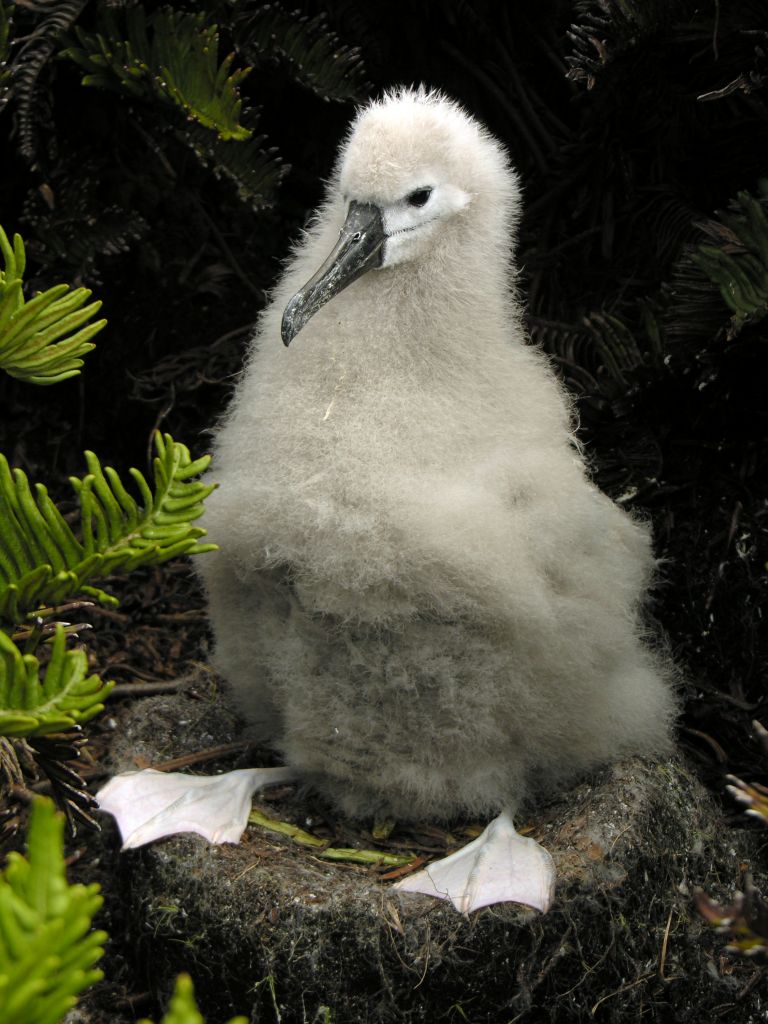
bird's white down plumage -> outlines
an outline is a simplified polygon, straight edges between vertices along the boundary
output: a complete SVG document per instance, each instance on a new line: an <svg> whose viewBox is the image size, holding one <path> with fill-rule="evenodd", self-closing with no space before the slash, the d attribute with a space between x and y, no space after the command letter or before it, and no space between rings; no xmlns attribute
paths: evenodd
<svg viewBox="0 0 768 1024"><path fill-rule="evenodd" d="M203 523L221 550L197 562L208 595L217 666L251 727L303 777L350 815L420 819L503 813L465 850L397 885L450 898L464 911L506 898L546 909L552 899L552 861L538 845L517 835L509 815L529 795L611 759L668 750L674 707L670 666L645 634L642 605L654 568L648 527L620 510L590 482L573 430L571 406L546 357L525 339L511 248L520 212L520 187L501 146L458 106L435 93L398 90L360 111L342 148L323 206L299 243L260 321L249 358L215 442L211 478L221 485L209 498ZM184 828L215 838L236 838L244 828L250 791L270 778L255 770L211 781L210 794L142 773L117 778L100 795L102 807L116 813L128 846Z"/></svg>
<svg viewBox="0 0 768 1024"><path fill-rule="evenodd" d="M221 486L210 498L203 523L222 551L199 561L216 641L215 662L244 716L293 766L351 816L384 812L402 819L481 815L518 805L522 797L612 758L667 750L674 707L668 667L645 635L641 607L654 567L648 528L619 509L590 482L577 444L570 405L547 360L525 337L511 251L521 203L519 182L501 146L457 105L434 93L398 90L360 111L343 146L324 204L299 243L262 317L231 407L216 435L212 476ZM315 311L289 348L280 343L282 312L335 246L351 201L379 208L385 236L380 263Z"/></svg>

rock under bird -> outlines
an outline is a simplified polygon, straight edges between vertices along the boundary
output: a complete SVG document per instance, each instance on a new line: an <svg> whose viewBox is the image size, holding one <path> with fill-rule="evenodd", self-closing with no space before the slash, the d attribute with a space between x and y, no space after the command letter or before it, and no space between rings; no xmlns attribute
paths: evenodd
<svg viewBox="0 0 768 1024"><path fill-rule="evenodd" d="M216 642L215 661L243 715L294 771L351 816L435 819L500 814L481 839L400 886L450 897L462 910L509 898L546 908L551 895L551 864L541 848L515 834L510 816L524 800L601 763L632 754L667 752L674 709L670 667L647 636L642 604L655 567L648 528L615 505L591 483L573 429L572 408L547 359L525 336L512 250L522 201L518 179L501 145L456 103L426 90L398 90L360 110L343 145L324 203L293 253L257 328L250 356L215 442L213 474L221 486L209 499L204 524L221 551L200 561ZM149 827L137 826L134 843L177 829L167 810Z"/></svg>

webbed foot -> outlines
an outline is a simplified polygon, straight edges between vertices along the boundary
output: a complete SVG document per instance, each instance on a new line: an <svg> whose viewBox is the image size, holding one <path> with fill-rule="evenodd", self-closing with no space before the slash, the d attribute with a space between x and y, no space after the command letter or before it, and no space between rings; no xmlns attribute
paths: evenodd
<svg viewBox="0 0 768 1024"><path fill-rule="evenodd" d="M120 774L112 779L95 795L99 808L112 814L116 819L123 841L123 849L134 848L163 837L182 832L196 832L214 843L238 842L246 828L253 793L270 785L295 780L296 772L288 767L237 770L216 776L197 776L180 773L160 772L150 769Z"/></svg>
<svg viewBox="0 0 768 1024"><path fill-rule="evenodd" d="M502 812L478 837L460 850L395 883L394 888L402 892L416 892L450 900L459 912L467 914L476 909L499 902L519 902L546 913L554 898L555 873L551 855L534 840L520 835L515 829L509 812Z"/></svg>

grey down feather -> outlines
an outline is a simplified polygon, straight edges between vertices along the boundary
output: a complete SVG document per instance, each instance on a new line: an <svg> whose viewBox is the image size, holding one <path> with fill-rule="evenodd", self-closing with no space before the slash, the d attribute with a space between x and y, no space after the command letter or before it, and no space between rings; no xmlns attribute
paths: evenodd
<svg viewBox="0 0 768 1024"><path fill-rule="evenodd" d="M669 750L674 705L671 667L644 627L642 605L655 568L648 527L616 506L590 482L574 431L572 408L547 359L525 336L511 252L522 202L518 180L500 144L458 106L433 92L399 90L360 110L340 153L324 202L290 259L261 319L231 406L215 436L212 477L221 485L208 501L204 524L221 551L200 561L215 638L215 664L227 681L233 698L255 732L349 815L390 814L402 819L491 813L610 759ZM385 234L380 263L321 306L287 348L280 342L283 310L335 247L351 201L377 207ZM407 199L417 189L430 191L422 207Z"/></svg>

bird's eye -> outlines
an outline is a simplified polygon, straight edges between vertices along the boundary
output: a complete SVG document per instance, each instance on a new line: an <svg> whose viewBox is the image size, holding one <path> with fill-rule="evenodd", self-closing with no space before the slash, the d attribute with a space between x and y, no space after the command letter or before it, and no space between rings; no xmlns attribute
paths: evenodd
<svg viewBox="0 0 768 1024"><path fill-rule="evenodd" d="M425 187L414 190L406 198L406 200L411 207L423 207L428 200L432 192L432 187Z"/></svg>

